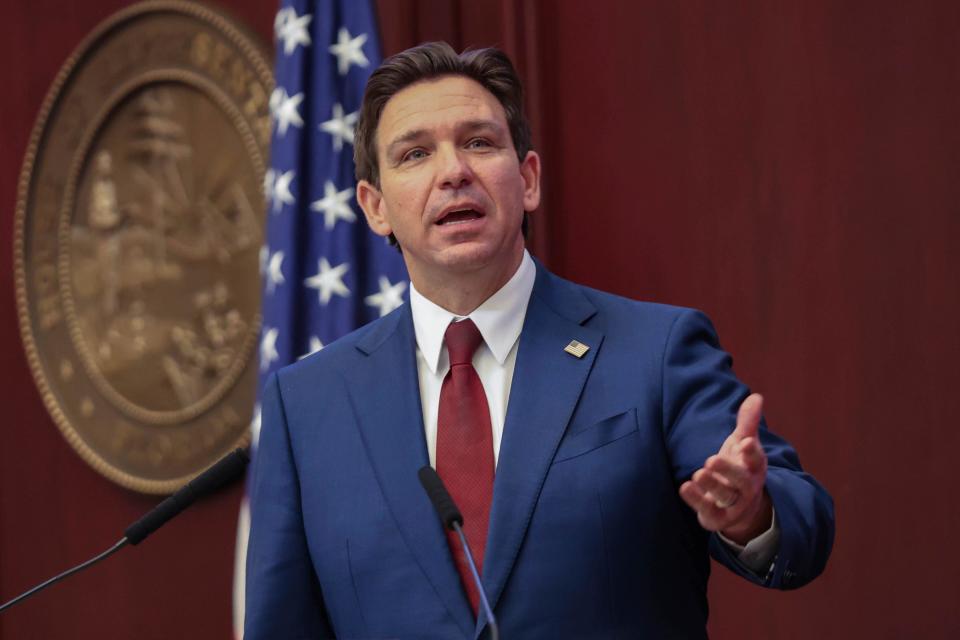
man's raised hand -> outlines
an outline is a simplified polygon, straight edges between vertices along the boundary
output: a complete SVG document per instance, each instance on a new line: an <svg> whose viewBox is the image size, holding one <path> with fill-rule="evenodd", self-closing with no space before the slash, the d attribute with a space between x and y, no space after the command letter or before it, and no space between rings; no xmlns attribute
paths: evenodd
<svg viewBox="0 0 960 640"><path fill-rule="evenodd" d="M680 487L680 495L687 504L696 511L701 526L710 531L717 531L742 546L769 528L772 518L772 502L764 488L767 468L767 459L759 440L759 425L762 413L763 399L759 394L752 394L744 400L739 409L735 429L722 445L719 452L707 459L703 467L694 473L691 479Z"/></svg>

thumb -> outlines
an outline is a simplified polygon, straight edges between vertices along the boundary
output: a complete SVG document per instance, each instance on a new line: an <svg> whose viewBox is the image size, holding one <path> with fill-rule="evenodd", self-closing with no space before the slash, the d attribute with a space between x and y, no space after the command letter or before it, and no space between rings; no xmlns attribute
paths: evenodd
<svg viewBox="0 0 960 640"><path fill-rule="evenodd" d="M733 436L739 441L749 437L758 437L759 425L762 414L763 402L763 398L760 394L754 393L747 397L740 406L738 413L736 426Z"/></svg>

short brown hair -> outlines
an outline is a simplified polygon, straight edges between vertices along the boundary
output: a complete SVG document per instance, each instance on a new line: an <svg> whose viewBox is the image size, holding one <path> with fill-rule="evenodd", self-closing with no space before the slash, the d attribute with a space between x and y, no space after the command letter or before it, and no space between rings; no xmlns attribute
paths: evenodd
<svg viewBox="0 0 960 640"><path fill-rule="evenodd" d="M464 76L477 82L492 94L503 107L514 147L521 164L532 147L530 130L522 108L522 85L510 60L505 53L495 48L469 49L458 55L446 42L428 42L388 57L373 73L368 80L355 133L354 152L356 179L369 181L378 188L380 180L376 144L376 133L385 104L399 91L419 81L450 75Z"/></svg>

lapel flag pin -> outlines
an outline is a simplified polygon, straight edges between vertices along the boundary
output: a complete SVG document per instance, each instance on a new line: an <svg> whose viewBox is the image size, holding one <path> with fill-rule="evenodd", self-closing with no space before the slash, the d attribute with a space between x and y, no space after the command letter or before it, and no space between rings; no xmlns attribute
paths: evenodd
<svg viewBox="0 0 960 640"><path fill-rule="evenodd" d="M563 350L577 358L582 358L586 354L590 347L576 340L571 340L569 344Z"/></svg>

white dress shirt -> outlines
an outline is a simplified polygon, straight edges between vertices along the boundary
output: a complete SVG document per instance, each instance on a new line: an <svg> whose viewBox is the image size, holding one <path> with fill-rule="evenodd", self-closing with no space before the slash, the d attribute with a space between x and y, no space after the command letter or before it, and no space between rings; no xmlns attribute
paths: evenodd
<svg viewBox="0 0 960 640"><path fill-rule="evenodd" d="M536 268L529 254L525 249L520 266L507 283L466 317L474 321L484 340L473 355L473 365L481 381L489 406L495 465L498 459L520 335L536 277ZM444 377L449 369L449 357L442 338L450 322L465 319L439 306L422 295L411 282L410 301L417 346L417 367L426 442L431 466L436 467L437 428L440 393ZM739 561L758 574L766 571L776 551L779 541L779 528L774 514L770 529L742 547L720 535L724 542L737 552Z"/></svg>
<svg viewBox="0 0 960 640"><path fill-rule="evenodd" d="M498 459L500 445L516 359L517 348L529 300L536 277L536 268L526 250L518 270L505 285L467 316L474 322L484 339L474 354L473 365L481 381L489 405L495 464ZM451 321L463 319L425 298L411 283L410 299L417 344L417 363L423 420L430 464L436 466L437 421L441 386L449 367L449 357L442 338Z"/></svg>

